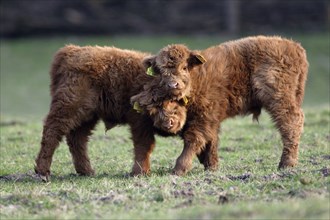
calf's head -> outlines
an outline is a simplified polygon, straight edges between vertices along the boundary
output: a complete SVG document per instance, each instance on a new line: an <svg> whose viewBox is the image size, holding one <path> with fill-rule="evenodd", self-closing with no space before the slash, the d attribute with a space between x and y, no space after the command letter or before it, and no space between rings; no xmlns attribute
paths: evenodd
<svg viewBox="0 0 330 220"><path fill-rule="evenodd" d="M178 133L183 127L186 121L187 114L187 110L184 102L180 101L167 100L160 102L154 102L150 104L146 105L140 104L138 96L132 96L131 101L134 109L141 113L148 114L153 121L155 127L166 132L174 134Z"/></svg>
<svg viewBox="0 0 330 220"><path fill-rule="evenodd" d="M153 75L161 78L158 87L163 91L160 93L166 93L170 98L175 100L179 100L186 96L190 96L189 95L191 87L191 81L190 72L195 66L203 64L205 60L203 56L194 51L189 50L186 46L179 44L175 44L173 45L169 45L160 50L157 55L146 58L143 63L147 69L147 74Z"/></svg>
<svg viewBox="0 0 330 220"><path fill-rule="evenodd" d="M175 134L179 132L183 127L186 121L187 111L186 107L183 104L176 101L169 100L165 100L160 107L151 107L148 111L154 123L155 127L167 132Z"/></svg>

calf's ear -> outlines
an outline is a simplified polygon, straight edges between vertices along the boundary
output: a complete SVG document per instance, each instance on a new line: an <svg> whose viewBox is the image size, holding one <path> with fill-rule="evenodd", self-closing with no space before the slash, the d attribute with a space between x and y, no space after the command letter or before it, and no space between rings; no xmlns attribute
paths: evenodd
<svg viewBox="0 0 330 220"><path fill-rule="evenodd" d="M202 64L206 62L206 59L200 54L195 52L191 52L189 57L188 60L188 64L189 68L193 68L194 67Z"/></svg>
<svg viewBox="0 0 330 220"><path fill-rule="evenodd" d="M151 66L153 66L153 65L155 62L156 56L148 56L150 57L146 57L143 61L143 65L147 68Z"/></svg>

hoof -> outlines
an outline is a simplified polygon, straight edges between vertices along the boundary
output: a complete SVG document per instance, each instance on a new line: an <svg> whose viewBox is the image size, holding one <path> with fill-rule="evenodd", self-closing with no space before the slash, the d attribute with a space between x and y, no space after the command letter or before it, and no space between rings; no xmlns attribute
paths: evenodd
<svg viewBox="0 0 330 220"><path fill-rule="evenodd" d="M297 165L297 160L289 159L285 160L281 160L280 164L279 162L278 168L279 170L282 169L293 167Z"/></svg>
<svg viewBox="0 0 330 220"><path fill-rule="evenodd" d="M44 182L50 182L50 176L46 175L44 175L38 174L39 178Z"/></svg>
<svg viewBox="0 0 330 220"><path fill-rule="evenodd" d="M139 176L146 176L150 175L151 171L150 173L150 170L146 171L141 171L143 170L134 171L134 170L128 175L132 177Z"/></svg>
<svg viewBox="0 0 330 220"><path fill-rule="evenodd" d="M183 176L188 172L184 169L174 169L172 172L173 175L179 176Z"/></svg>
<svg viewBox="0 0 330 220"><path fill-rule="evenodd" d="M205 168L205 171L217 171L218 169L218 165L213 165L215 166L205 166L204 170Z"/></svg>
<svg viewBox="0 0 330 220"><path fill-rule="evenodd" d="M39 171L37 167L35 167L35 172L38 176L43 182L50 182L50 171L43 172Z"/></svg>
<svg viewBox="0 0 330 220"><path fill-rule="evenodd" d="M192 167L191 164L187 163L183 163L182 160L178 159L176 164L172 172L172 174L179 176L182 176L186 174L191 168Z"/></svg>
<svg viewBox="0 0 330 220"><path fill-rule="evenodd" d="M95 176L95 171L93 170L89 170L87 171L77 171L77 174L80 176Z"/></svg>

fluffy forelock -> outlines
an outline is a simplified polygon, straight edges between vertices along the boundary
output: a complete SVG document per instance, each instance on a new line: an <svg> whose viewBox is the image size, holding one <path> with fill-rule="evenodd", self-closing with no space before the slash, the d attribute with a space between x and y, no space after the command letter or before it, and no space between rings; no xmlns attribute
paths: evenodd
<svg viewBox="0 0 330 220"><path fill-rule="evenodd" d="M179 65L180 63L184 62L188 59L189 55L189 50L185 45L179 44L172 44L174 45L169 45L167 46L159 52L158 56L162 65L168 67L175 67Z"/></svg>

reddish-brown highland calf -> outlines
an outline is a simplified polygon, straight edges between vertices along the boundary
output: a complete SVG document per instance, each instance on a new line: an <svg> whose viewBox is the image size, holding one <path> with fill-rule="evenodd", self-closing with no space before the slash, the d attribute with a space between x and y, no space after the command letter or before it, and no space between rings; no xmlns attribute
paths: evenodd
<svg viewBox="0 0 330 220"><path fill-rule="evenodd" d="M130 103L130 97L143 90L144 83L151 81L156 84L160 81L160 76L148 76L142 63L143 59L151 55L135 51L123 50L112 47L82 47L70 45L59 50L55 55L50 72L51 80L51 100L50 109L44 123L40 152L36 160L35 172L45 181L49 180L52 159L55 149L65 135L72 156L76 172L82 175L93 175L94 171L91 166L87 151L87 142L92 130L100 119L104 121L106 128L110 129L119 124L130 124L135 156L132 174L140 174L142 168L145 174L150 171L149 157L155 145L154 133L158 133L162 135L173 135L183 127L186 117L186 107L178 102L164 101L155 106L152 112L137 113ZM163 132L153 126L153 122L149 115L157 114L161 120L156 122L157 126L163 128Z"/></svg>
<svg viewBox="0 0 330 220"><path fill-rule="evenodd" d="M155 56L147 58L144 63L154 71L154 75L162 77L160 85L164 82L171 82L168 87L158 87L159 92L154 92L155 88L146 85L144 91L135 96L134 100L140 104L142 108L149 107L155 103L160 102L164 99L180 100L185 96L188 100L187 107L188 111L186 123L182 131L182 136L184 140L184 148L177 160L174 170L175 174L182 175L191 169L192 161L195 154L204 165L206 169L216 169L218 162L217 150L218 140L218 134L221 122L225 119L239 115L247 115L252 113L254 119L258 119L263 107L270 115L280 133L284 147L279 165L279 168L291 167L296 165L298 157L298 149L300 137L303 129L304 115L301 107L303 102L305 83L308 71L308 64L305 51L297 42L279 37L256 36L228 42L200 51L192 51L183 45L170 45L164 48ZM191 63L192 56L206 63L193 67L198 62ZM146 154L144 159L148 159Z"/></svg>

